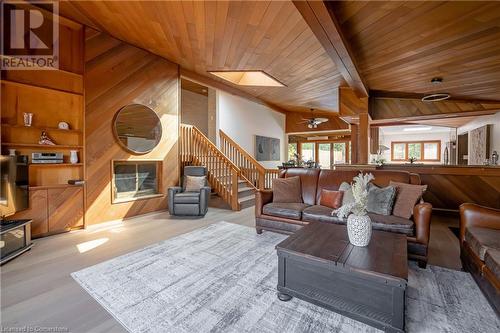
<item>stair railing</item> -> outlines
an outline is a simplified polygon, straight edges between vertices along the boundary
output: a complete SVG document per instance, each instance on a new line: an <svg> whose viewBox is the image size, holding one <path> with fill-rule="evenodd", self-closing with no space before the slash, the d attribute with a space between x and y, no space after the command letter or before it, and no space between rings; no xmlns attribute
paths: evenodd
<svg viewBox="0 0 500 333"><path fill-rule="evenodd" d="M219 130L220 144L220 149L224 155L230 159L240 170L242 178L244 178L256 189L266 189L272 187L272 179L277 178L279 174L279 169L266 169L252 156L225 133L221 130Z"/></svg>
<svg viewBox="0 0 500 333"><path fill-rule="evenodd" d="M198 129L192 125L180 124L179 152L180 160L182 166L191 165L201 165L207 167L208 181L221 198L230 205L232 210L240 210L240 206L238 200L238 182L241 172L237 165L229 159Z"/></svg>

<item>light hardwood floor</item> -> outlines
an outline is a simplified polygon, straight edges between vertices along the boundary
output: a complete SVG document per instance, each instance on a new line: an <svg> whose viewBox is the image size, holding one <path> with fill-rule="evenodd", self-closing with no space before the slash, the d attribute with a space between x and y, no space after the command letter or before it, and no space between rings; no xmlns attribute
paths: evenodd
<svg viewBox="0 0 500 333"><path fill-rule="evenodd" d="M159 212L129 219L122 223L112 223L88 229L35 240L35 248L1 267L1 327L22 327L26 326L39 327L66 327L71 332L124 332L123 327L117 322L90 296L71 278L70 273L146 246L207 225L221 221L225 221L254 227L254 208L250 207L239 212L234 212L219 208L211 208L204 219L189 219L173 218L166 212ZM448 224L457 224L456 219L435 218L433 222L431 238L430 263L453 268L460 268L458 257L458 241L448 228Z"/></svg>

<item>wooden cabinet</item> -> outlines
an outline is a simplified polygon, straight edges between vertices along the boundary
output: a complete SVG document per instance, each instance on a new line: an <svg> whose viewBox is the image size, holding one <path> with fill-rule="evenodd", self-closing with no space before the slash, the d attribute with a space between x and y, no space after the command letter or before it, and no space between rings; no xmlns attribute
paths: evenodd
<svg viewBox="0 0 500 333"><path fill-rule="evenodd" d="M75 186L74 187L56 188L48 188L48 218L49 232L54 233L66 231L83 226L83 188Z"/></svg>
<svg viewBox="0 0 500 333"><path fill-rule="evenodd" d="M49 232L48 225L48 212L47 189L41 190L30 190L29 199L29 209L18 213L11 218L18 219L32 219L31 228L31 234L32 238L41 237Z"/></svg>
<svg viewBox="0 0 500 333"><path fill-rule="evenodd" d="M29 209L18 213L11 217L13 219L32 219L31 230L32 238L36 238L67 231L77 228L83 227L84 206L83 187L79 186L57 186L53 187L40 187L30 189L30 205Z"/></svg>

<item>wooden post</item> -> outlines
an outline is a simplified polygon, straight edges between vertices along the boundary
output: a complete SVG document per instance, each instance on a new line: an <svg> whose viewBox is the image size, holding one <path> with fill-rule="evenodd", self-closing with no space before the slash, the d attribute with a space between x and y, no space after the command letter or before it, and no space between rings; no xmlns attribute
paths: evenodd
<svg viewBox="0 0 500 333"><path fill-rule="evenodd" d="M358 154L357 156L358 148L358 125L354 124L351 124L351 157L350 164L357 164L358 162Z"/></svg>
<svg viewBox="0 0 500 333"><path fill-rule="evenodd" d="M238 199L238 171L233 168L231 168L231 206L232 210L234 210L239 211L240 209Z"/></svg>
<svg viewBox="0 0 500 333"><path fill-rule="evenodd" d="M370 128L369 124L370 120L368 113L363 113L359 115L358 140L358 164L368 164L369 154L369 132Z"/></svg>
<svg viewBox="0 0 500 333"><path fill-rule="evenodd" d="M370 126L370 153L373 154L378 154L379 150L379 127Z"/></svg>
<svg viewBox="0 0 500 333"><path fill-rule="evenodd" d="M347 121L351 124L351 164L367 164L369 156L369 131L370 117L368 113L368 97L358 97L354 91L354 90L348 87L339 87L339 111L340 117Z"/></svg>
<svg viewBox="0 0 500 333"><path fill-rule="evenodd" d="M266 182L265 176L265 172L263 172L259 171L258 185L258 189L260 190L264 190L265 188L265 180Z"/></svg>

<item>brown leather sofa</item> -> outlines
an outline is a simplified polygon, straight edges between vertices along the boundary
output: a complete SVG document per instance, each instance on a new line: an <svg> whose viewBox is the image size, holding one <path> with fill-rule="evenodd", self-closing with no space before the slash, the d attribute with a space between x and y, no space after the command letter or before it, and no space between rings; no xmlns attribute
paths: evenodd
<svg viewBox="0 0 500 333"><path fill-rule="evenodd" d="M331 215L332 209L319 205L321 189L337 190L342 182L351 183L353 178L360 172L356 170L328 170L293 168L281 171L280 177L288 177L299 176L301 180L302 195L303 203L273 203L273 192L269 190L261 190L257 192L255 209L256 223L256 231L260 234L264 230L290 234L311 222L319 222L345 224L346 220ZM409 258L417 260L420 267L425 267L427 263L427 258L432 207L429 203L419 203L414 207L412 220L393 216L386 216L374 214L370 214L374 229L406 234L408 241L408 252ZM374 184L383 187L388 185L392 181L414 184L421 184L419 175L403 171L366 170L363 172L371 172L375 177Z"/></svg>
<svg viewBox="0 0 500 333"><path fill-rule="evenodd" d="M465 203L460 206L460 240L461 258L464 269L471 273L471 274L496 312L500 315L500 210L481 206L470 203Z"/></svg>

